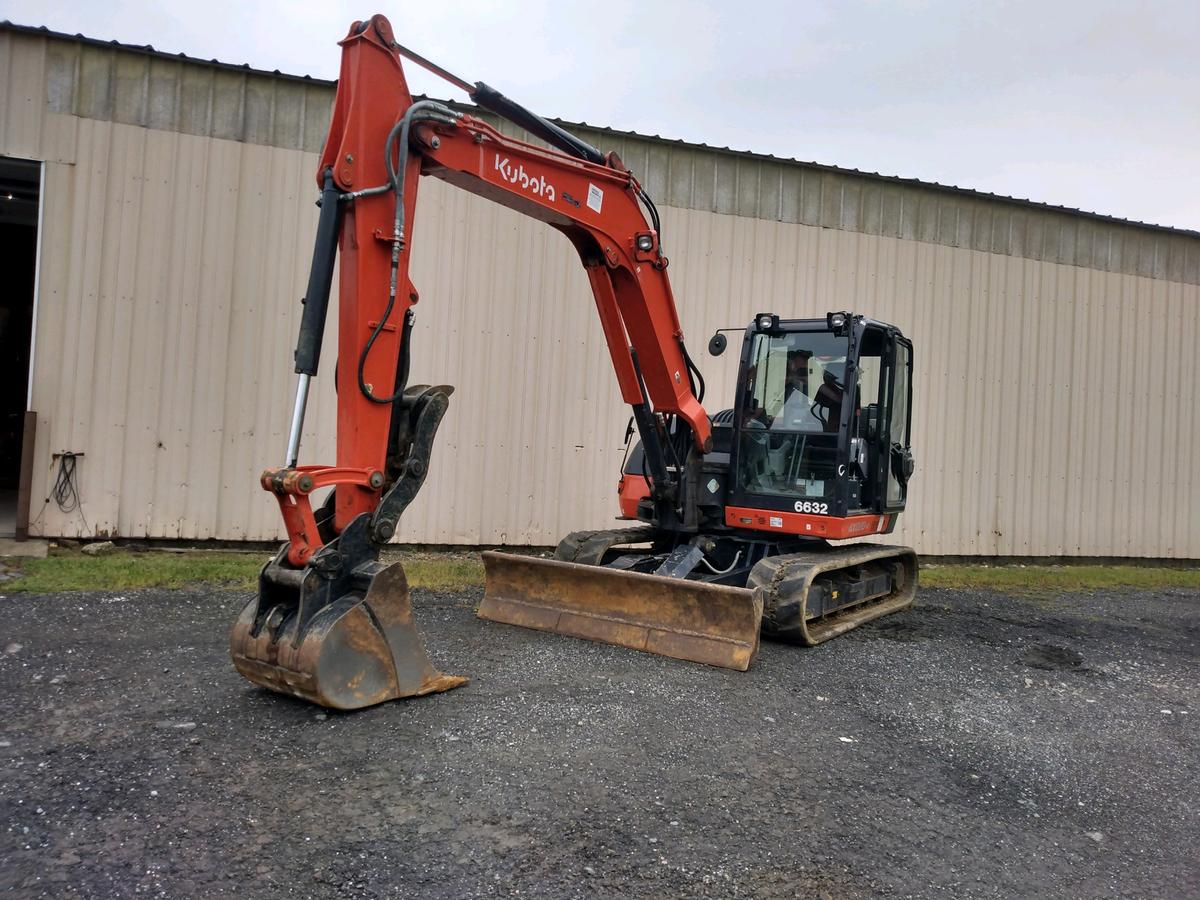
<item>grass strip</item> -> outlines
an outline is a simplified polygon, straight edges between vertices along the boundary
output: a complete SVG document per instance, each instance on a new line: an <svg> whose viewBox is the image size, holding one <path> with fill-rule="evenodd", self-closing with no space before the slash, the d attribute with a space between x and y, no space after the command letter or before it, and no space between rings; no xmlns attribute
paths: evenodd
<svg viewBox="0 0 1200 900"><path fill-rule="evenodd" d="M1066 565L1058 566L1036 565L1023 566L1019 565L992 566L955 564L951 565L922 567L920 574L921 587L960 589L977 589L1022 592L1059 592L1066 593L1125 588L1130 589L1155 590L1170 588L1187 588L1200 589L1200 569L1161 568L1126 565Z"/></svg>
<svg viewBox="0 0 1200 900"><path fill-rule="evenodd" d="M16 576L0 583L0 592L56 593L70 591L116 591L155 588L183 588L203 583L238 590L254 590L259 569L269 554L208 551L176 552L133 552L121 550L96 558L62 548L53 550L47 558L11 560L0 567ZM1173 588L1200 589L1200 569L1156 568L1124 565L1038 566L999 566L954 564L922 567L921 586L931 588L998 590L1021 593L1078 592L1124 588L1150 590ZM459 591L483 585L483 567L477 553L399 552L388 556L404 563L410 586L432 590Z"/></svg>
<svg viewBox="0 0 1200 900"><path fill-rule="evenodd" d="M255 590L259 570L270 554L206 551L180 552L132 552L120 550L101 556L89 556L76 551L55 548L45 559L26 558L10 560L0 566L16 576L0 583L0 592L53 593L73 591L117 591L157 588L184 588L203 583L235 590ZM410 586L435 590L463 590L483 583L483 567L477 555L456 554L434 555L423 554L418 558L403 559Z"/></svg>

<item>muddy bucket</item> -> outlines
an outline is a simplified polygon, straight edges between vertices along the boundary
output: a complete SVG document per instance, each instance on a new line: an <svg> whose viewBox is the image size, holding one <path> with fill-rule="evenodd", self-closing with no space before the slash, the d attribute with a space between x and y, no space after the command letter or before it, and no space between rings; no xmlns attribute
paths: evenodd
<svg viewBox="0 0 1200 900"><path fill-rule="evenodd" d="M757 591L554 560L488 551L482 554L485 567L485 594L477 615L483 619L607 643L681 659L744 671L748 669L758 650L762 600Z"/></svg>
<svg viewBox="0 0 1200 900"><path fill-rule="evenodd" d="M441 674L430 661L413 620L407 580L401 563L387 566L375 561L359 567L335 598L327 596L332 586L310 568L299 570L283 568L279 556L260 575L260 595L244 608L233 628L230 640L232 658L237 671L253 683L330 708L352 711L391 700L445 691L467 682L465 678Z"/></svg>

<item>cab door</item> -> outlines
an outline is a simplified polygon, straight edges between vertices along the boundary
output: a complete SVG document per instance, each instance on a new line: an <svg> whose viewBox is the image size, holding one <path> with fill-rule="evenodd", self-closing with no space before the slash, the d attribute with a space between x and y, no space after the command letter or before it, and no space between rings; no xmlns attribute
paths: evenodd
<svg viewBox="0 0 1200 900"><path fill-rule="evenodd" d="M881 431L882 444L880 458L884 468L881 481L885 486L882 508L889 512L902 510L906 504L908 482L914 470L914 461L911 449L912 357L912 343L898 332L891 333L887 367L887 388L890 392L886 406L886 420Z"/></svg>
<svg viewBox="0 0 1200 900"><path fill-rule="evenodd" d="M905 507L908 477L912 471L912 456L909 444L912 368L912 345L894 326L864 319L853 334L855 401L846 412L845 424L850 477L845 482L848 509L882 513L901 511Z"/></svg>

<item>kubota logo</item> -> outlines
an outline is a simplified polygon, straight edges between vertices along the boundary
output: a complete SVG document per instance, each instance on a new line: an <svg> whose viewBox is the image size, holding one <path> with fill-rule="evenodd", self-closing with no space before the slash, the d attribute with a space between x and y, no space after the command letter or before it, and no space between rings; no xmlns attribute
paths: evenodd
<svg viewBox="0 0 1200 900"><path fill-rule="evenodd" d="M513 184L517 184L537 196L543 197L552 202L556 199L556 192L554 186L545 180L543 176L532 177L525 172L522 163L514 168L508 158L502 158L496 153L495 162L495 170L500 173L500 177Z"/></svg>

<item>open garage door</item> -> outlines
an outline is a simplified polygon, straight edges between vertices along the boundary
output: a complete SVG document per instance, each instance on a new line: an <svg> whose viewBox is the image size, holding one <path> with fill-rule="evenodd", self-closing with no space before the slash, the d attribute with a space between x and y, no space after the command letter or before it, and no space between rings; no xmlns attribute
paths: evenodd
<svg viewBox="0 0 1200 900"><path fill-rule="evenodd" d="M25 465L31 464L28 456L32 451L32 422L27 423L27 418L36 284L41 164L37 162L0 156L0 327L0 412L0 537L25 537L24 531L28 524L28 471L24 480L25 494L21 497L23 446L27 445Z"/></svg>

